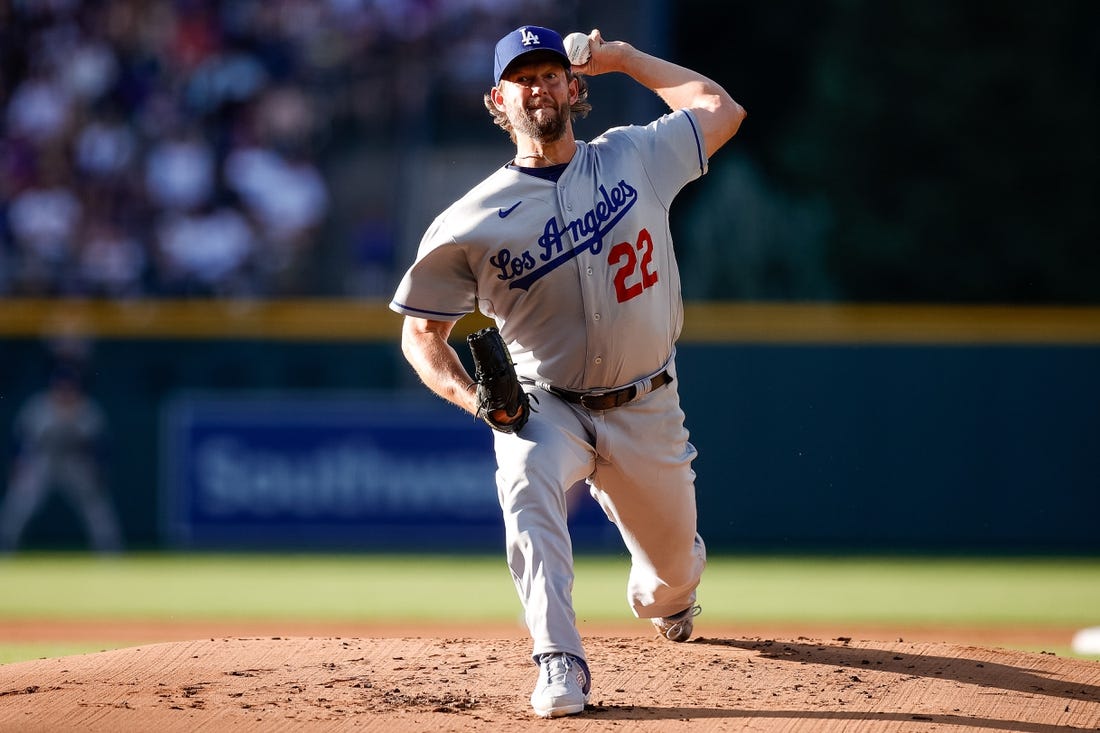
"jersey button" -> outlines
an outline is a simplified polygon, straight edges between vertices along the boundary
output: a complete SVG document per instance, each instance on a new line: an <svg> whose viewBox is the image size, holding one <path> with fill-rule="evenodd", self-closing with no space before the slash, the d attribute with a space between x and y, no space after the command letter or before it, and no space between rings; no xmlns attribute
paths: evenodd
<svg viewBox="0 0 1100 733"><path fill-rule="evenodd" d="M598 321L601 317L601 314L599 313L594 313L593 315L593 319Z"/></svg>
<svg viewBox="0 0 1100 733"><path fill-rule="evenodd" d="M587 276L588 275L592 275L593 273L593 269L592 267L588 267L586 271Z"/></svg>
<svg viewBox="0 0 1100 733"><path fill-rule="evenodd" d="M602 364L602 357L596 356L593 360L594 364L598 365Z"/></svg>

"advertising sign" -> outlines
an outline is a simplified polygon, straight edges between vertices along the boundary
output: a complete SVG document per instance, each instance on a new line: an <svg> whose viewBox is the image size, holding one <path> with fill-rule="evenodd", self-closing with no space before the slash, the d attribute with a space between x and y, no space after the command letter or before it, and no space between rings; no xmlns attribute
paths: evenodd
<svg viewBox="0 0 1100 733"><path fill-rule="evenodd" d="M197 548L299 548L368 547L404 550L479 548L498 550L502 545L501 519L495 490L491 430L439 400L388 393L375 395L289 396L218 396L184 395L172 401L164 411L162 437L162 516L170 545Z"/></svg>

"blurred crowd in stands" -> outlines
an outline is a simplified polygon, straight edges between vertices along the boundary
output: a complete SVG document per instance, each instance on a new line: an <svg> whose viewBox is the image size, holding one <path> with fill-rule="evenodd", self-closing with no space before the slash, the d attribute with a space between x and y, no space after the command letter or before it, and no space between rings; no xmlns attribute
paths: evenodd
<svg viewBox="0 0 1100 733"><path fill-rule="evenodd" d="M393 223L385 221L386 204L337 195L328 171L341 149L333 143L339 135L406 144L415 120L421 126L432 90L441 87L476 110L490 81L491 51L495 39L533 12L545 21L570 3L531 0L0 0L0 296L84 296L119 298L165 296L274 296L336 294L355 278L332 282L317 279L310 265L323 247L343 248L348 254L334 259L363 269L393 267ZM329 227L338 201L349 201L350 219L369 223L351 234ZM385 276L365 279L380 291L389 286ZM418 132L420 143L431 143L431 130Z"/></svg>

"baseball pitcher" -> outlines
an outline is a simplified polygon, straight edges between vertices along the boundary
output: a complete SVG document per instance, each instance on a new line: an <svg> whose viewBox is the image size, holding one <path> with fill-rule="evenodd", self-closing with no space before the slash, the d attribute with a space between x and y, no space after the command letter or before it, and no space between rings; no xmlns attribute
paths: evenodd
<svg viewBox="0 0 1100 733"><path fill-rule="evenodd" d="M698 73L642 52L626 42L606 42L599 31L569 35L569 49L558 32L527 25L504 36L495 47L494 84L484 98L487 110L515 143L516 155L434 219L389 306L404 318L401 348L428 389L487 422L494 430L497 490L505 524L507 560L522 604L539 674L531 700L536 715L551 717L582 712L590 694L591 678L572 603L573 557L567 523L566 490L582 479L619 531L632 559L626 597L635 616L651 619L659 634L675 642L689 639L697 611L696 592L705 564L705 546L697 531L692 447L679 402L674 350L683 318L680 281L670 233L669 210L679 190L707 171L709 158L736 133L746 113L721 86ZM573 120L589 111L587 77L621 72L657 94L671 110L646 126L616 127L588 142L575 139ZM447 340L456 322L476 309L494 320L495 326L469 338L476 374L471 376Z"/></svg>

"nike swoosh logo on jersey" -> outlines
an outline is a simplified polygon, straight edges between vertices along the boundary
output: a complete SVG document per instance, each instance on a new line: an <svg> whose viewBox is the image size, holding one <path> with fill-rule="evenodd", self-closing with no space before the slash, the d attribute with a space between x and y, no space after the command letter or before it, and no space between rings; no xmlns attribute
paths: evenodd
<svg viewBox="0 0 1100 733"><path fill-rule="evenodd" d="M498 216L501 218L505 218L522 203L522 199L507 209L502 208L498 209Z"/></svg>

